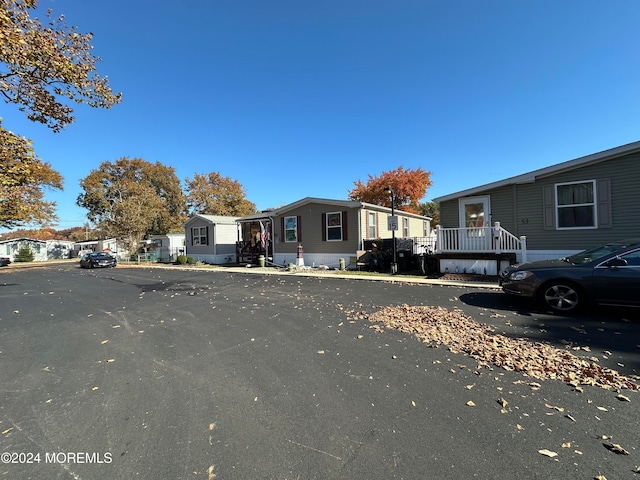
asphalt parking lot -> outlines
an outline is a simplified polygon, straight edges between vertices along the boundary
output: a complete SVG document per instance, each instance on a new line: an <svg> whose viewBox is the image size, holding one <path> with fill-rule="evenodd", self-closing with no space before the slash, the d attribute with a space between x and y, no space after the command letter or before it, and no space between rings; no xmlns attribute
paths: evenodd
<svg viewBox="0 0 640 480"><path fill-rule="evenodd" d="M640 478L635 466L640 465L640 397L636 391L617 392L587 385L581 392L561 381L532 379L500 368L480 366L472 357L422 343L410 334L388 330L377 332L363 314L391 305L436 305L460 311L506 335L555 345L632 376L640 372L639 324L633 311L591 311L578 318L555 317L512 301L495 289L299 275L144 268L80 270L76 264L0 271L0 450L3 454L0 479L327 479L596 478ZM620 445L628 454L612 452L610 444Z"/></svg>

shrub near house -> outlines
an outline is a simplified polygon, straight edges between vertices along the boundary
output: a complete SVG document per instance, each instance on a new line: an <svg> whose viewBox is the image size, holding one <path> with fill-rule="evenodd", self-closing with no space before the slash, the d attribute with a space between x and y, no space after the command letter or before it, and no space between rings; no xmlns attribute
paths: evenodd
<svg viewBox="0 0 640 480"><path fill-rule="evenodd" d="M21 247L17 253L14 258L15 262L33 262L35 257L35 256L32 250L27 246L25 245Z"/></svg>

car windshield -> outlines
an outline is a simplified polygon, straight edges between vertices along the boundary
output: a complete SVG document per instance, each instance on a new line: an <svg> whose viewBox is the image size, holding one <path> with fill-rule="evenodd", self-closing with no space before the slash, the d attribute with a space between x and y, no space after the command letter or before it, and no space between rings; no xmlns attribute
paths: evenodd
<svg viewBox="0 0 640 480"><path fill-rule="evenodd" d="M106 259L111 258L111 255L107 253L96 253L91 255L91 257L95 259Z"/></svg>
<svg viewBox="0 0 640 480"><path fill-rule="evenodd" d="M618 243L612 243L596 247L596 248L584 251L566 258L567 261L573 264L584 264L601 258L605 256L622 250L629 246L628 244Z"/></svg>

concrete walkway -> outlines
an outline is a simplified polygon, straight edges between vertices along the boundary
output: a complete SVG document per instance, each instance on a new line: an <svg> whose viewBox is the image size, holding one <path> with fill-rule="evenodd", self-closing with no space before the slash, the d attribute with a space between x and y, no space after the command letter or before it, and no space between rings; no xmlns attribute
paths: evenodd
<svg viewBox="0 0 640 480"><path fill-rule="evenodd" d="M396 275L376 273L343 271L332 269L325 269L318 267L296 267L292 270L280 267L238 266L212 266L196 267L192 266L186 267L173 265L168 268L191 268L200 270L205 269L210 269L214 271L224 271L237 273L294 276L337 278L355 280L380 281L396 283L421 284L426 284L456 286L479 288L500 289L499 285L494 281L483 281L478 274L479 280L475 281L467 280L456 280L441 278L430 278L398 274Z"/></svg>
<svg viewBox="0 0 640 480"><path fill-rule="evenodd" d="M482 280L483 276L478 275L478 280L458 280L442 278L428 278L424 277L398 274L394 275L378 273L343 271L318 267L294 267L291 271L284 267L263 267L252 265L243 266L207 265L198 266L194 265L180 265L153 263L119 262L117 268L155 268L192 270L218 272L229 272L247 274L255 274L335 278L355 280L380 281L396 283L417 284L427 284L492 289L500 290L499 284L492 280ZM79 265L77 259L65 259L63 260L50 260L45 262L13 263L8 266L0 268L0 273L13 271L17 269L59 266L64 265Z"/></svg>

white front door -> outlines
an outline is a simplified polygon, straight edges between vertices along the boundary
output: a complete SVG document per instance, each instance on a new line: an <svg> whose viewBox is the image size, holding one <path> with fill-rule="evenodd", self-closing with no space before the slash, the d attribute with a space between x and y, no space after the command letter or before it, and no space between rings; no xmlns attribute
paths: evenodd
<svg viewBox="0 0 640 480"><path fill-rule="evenodd" d="M459 217L461 231L459 239L464 250L487 250L491 249L491 225L490 202L489 196L466 197L459 200Z"/></svg>

